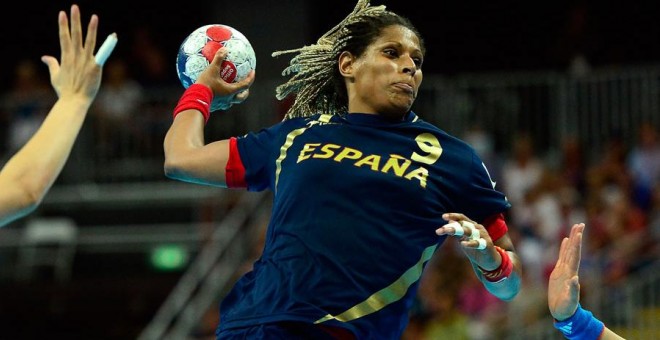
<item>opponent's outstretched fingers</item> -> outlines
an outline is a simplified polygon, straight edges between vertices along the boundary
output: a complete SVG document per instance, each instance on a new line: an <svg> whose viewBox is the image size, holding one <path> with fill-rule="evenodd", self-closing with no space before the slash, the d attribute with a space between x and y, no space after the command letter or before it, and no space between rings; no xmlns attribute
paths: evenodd
<svg viewBox="0 0 660 340"><path fill-rule="evenodd" d="M69 21L67 15L65 11L60 11L58 15L59 38L60 46L60 56L61 60L63 60L70 57L71 53L70 49L71 45L71 39L69 27Z"/></svg>
<svg viewBox="0 0 660 340"><path fill-rule="evenodd" d="M585 226L582 222L573 226L571 230L570 236L568 241L565 260L570 269L576 273L578 272L581 258L581 248L583 235L583 231Z"/></svg>
<svg viewBox="0 0 660 340"><path fill-rule="evenodd" d="M41 61L45 64L47 65L49 72L51 76L55 75L59 70L59 63L57 59L55 57L47 55L45 55L41 57Z"/></svg>
<svg viewBox="0 0 660 340"><path fill-rule="evenodd" d="M74 49L78 50L82 49L82 35L81 16L80 11L78 5L73 4L70 11L71 21L70 25L71 25L70 31L71 37L72 45Z"/></svg>
<svg viewBox="0 0 660 340"><path fill-rule="evenodd" d="M87 57L93 57L96 44L98 25L98 17L95 13L91 17L87 27L87 32L85 40L84 48L84 52Z"/></svg>

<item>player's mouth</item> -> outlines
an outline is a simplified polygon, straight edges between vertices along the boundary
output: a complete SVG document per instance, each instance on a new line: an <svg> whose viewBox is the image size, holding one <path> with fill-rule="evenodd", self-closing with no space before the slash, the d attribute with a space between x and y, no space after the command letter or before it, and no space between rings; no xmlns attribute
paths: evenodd
<svg viewBox="0 0 660 340"><path fill-rule="evenodd" d="M414 95L414 89L413 85L408 83L403 82L399 82L393 84L395 88L405 93L410 95Z"/></svg>

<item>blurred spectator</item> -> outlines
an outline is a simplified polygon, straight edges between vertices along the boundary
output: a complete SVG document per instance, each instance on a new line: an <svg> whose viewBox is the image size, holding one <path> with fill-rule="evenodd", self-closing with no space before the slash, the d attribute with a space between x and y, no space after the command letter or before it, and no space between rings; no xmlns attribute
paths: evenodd
<svg viewBox="0 0 660 340"><path fill-rule="evenodd" d="M609 137L601 154L597 156L589 166L587 172L587 194L593 197L586 197L594 203L600 200L610 201L617 198L620 194L629 195L632 181L626 162L627 150L619 134L614 134Z"/></svg>
<svg viewBox="0 0 660 340"><path fill-rule="evenodd" d="M468 320L468 335L471 340L484 340L491 339L496 327L503 319L503 313L506 309L506 303L496 297L487 291L475 275L470 275L470 265L465 263L467 274L464 282L459 289L457 305L456 307L461 314L466 316Z"/></svg>
<svg viewBox="0 0 660 340"><path fill-rule="evenodd" d="M36 61L29 59L24 59L18 63L14 71L14 77L11 89L3 97L2 107L6 110L4 114L8 122L8 138L6 142L8 154L13 154L26 143L29 138L34 134L41 124L47 113L56 99L55 95L47 83L40 74ZM43 66L45 71L47 67Z"/></svg>
<svg viewBox="0 0 660 340"><path fill-rule="evenodd" d="M560 228L559 240L563 239L563 237L568 237L569 230L565 226L574 224L577 221L587 221L587 214L584 206L584 202L578 190L571 184L563 182L557 192L559 203L560 205L561 225L565 227Z"/></svg>
<svg viewBox="0 0 660 340"><path fill-rule="evenodd" d="M523 289L525 288L525 284L529 284L531 286L538 285L544 276L546 260L546 256L544 256L547 246L538 235L534 234L533 230L529 228L510 228L509 232L518 251L524 268L524 281L533 282L531 283L523 282Z"/></svg>
<svg viewBox="0 0 660 340"><path fill-rule="evenodd" d="M520 294L513 300L506 305L506 311L501 313L501 317L506 320L500 324L500 328L509 327L509 332L499 329L495 329L491 339L503 339L507 336L503 334L517 335L516 331L531 326L539 320L545 320L547 317L547 281L545 285L540 285L535 281L532 280L525 269L523 275L522 286Z"/></svg>
<svg viewBox="0 0 660 340"><path fill-rule="evenodd" d="M457 298L455 292L446 291L440 287L436 287L436 291L434 295L430 296L430 300L427 302L431 312L423 331L420 339L429 340L446 338L447 339L465 340L470 339L470 335L469 331L472 326L469 319L466 315L456 308Z"/></svg>
<svg viewBox="0 0 660 340"><path fill-rule="evenodd" d="M522 132L513 137L512 153L505 159L501 169L502 186L501 189L507 196L513 207L510 212L512 225L515 227L525 227L529 222L525 212L528 207L529 202L526 198L530 190L536 186L543 174L545 166L540 157L534 153L536 152L532 136L528 133Z"/></svg>
<svg viewBox="0 0 660 340"><path fill-rule="evenodd" d="M134 62L132 71L138 81L145 87L156 87L160 86L177 85L178 81L176 77L175 60L176 62L176 51L173 52L171 57L167 57L162 48L162 44L156 41L151 28L144 26L139 26L132 32L131 53L131 60Z"/></svg>
<svg viewBox="0 0 660 340"><path fill-rule="evenodd" d="M531 236L537 239L545 250L536 254L528 254L539 258L533 262L540 264L540 267L530 268L530 280L535 283L540 284L547 281L548 276L553 266L557 255L555 250L546 246L554 244L561 238L563 223L559 190L561 187L561 182L558 176L551 169L546 169L541 175L536 184L527 191L524 208L528 210L528 216L525 228L531 229ZM530 240L527 237L523 242Z"/></svg>
<svg viewBox="0 0 660 340"><path fill-rule="evenodd" d="M468 128L463 137L466 142L472 146L482 159L482 160L487 166L490 172L491 178L500 178L500 169L499 158L495 151L495 139L491 132L486 130L479 122L473 122L471 126Z"/></svg>
<svg viewBox="0 0 660 340"><path fill-rule="evenodd" d="M171 41L171 37L161 34L154 34L153 27L148 25L142 25L135 28L131 35L130 50L128 57L131 73L136 81L144 87L145 92L143 108L137 118L136 127L141 131L138 148L141 156L160 159L162 155L162 144L165 134L171 123L171 112L184 88L177 77L176 66L176 49L170 54L166 53L165 42L166 38Z"/></svg>
<svg viewBox="0 0 660 340"><path fill-rule="evenodd" d="M135 131L135 120L140 115L144 97L144 91L141 85L131 77L125 60L116 58L109 61L105 66L104 83L98 94L92 110L95 120L95 129L97 136L97 154L102 160L123 155L126 156L132 143L143 134L139 131Z"/></svg>
<svg viewBox="0 0 660 340"><path fill-rule="evenodd" d="M571 58L569 62L568 72L571 76L576 77L583 77L590 73L591 69L591 66L585 55L581 53L578 53Z"/></svg>
<svg viewBox="0 0 660 340"><path fill-rule="evenodd" d="M649 215L649 234L650 236L645 247L641 261L645 264L651 263L660 258L660 184L655 186L653 193L652 206Z"/></svg>
<svg viewBox="0 0 660 340"><path fill-rule="evenodd" d="M468 326L468 317L458 308L460 285L470 275L475 275L465 258L454 242L445 242L443 252L437 254L429 261L420 281L416 302L416 306L412 308L409 325L402 336L402 340L429 340L441 338L456 339L469 339Z"/></svg>
<svg viewBox="0 0 660 340"><path fill-rule="evenodd" d="M656 128L651 122L644 122L639 126L637 143L632 147L627 160L627 167L631 175L632 183L632 192L634 203L639 207L645 211L649 211L652 203L652 197L654 188L660 184L660 139Z"/></svg>
<svg viewBox="0 0 660 340"><path fill-rule="evenodd" d="M644 256L645 245L649 239L648 228L648 214L633 201L633 189L634 177L629 170L627 161L630 157L621 138L616 134L611 136L603 150L603 154L588 168L586 199L587 224L591 226L588 231L589 237L585 238L586 253L590 254L582 260L587 263L584 267L588 271L592 265L597 265L595 274L600 280L608 285L616 285L644 262L640 258ZM590 280L584 280L585 284L590 284Z"/></svg>
<svg viewBox="0 0 660 340"><path fill-rule="evenodd" d="M586 187L586 181L587 161L584 156L584 151L583 146L578 137L574 135L569 135L562 139L559 158L557 166L559 174L565 183L576 190L580 197L582 196Z"/></svg>
<svg viewBox="0 0 660 340"><path fill-rule="evenodd" d="M647 219L645 214L640 208L635 206L629 196L622 194L612 200L605 211L606 215L604 219L607 235L609 248L606 252L605 282L609 284L617 284L639 266L638 260L643 255L642 251L645 240L649 238L647 230Z"/></svg>
<svg viewBox="0 0 660 340"><path fill-rule="evenodd" d="M587 74L591 68L588 55L593 51L595 41L592 34L596 33L593 29L594 22L592 18L593 14L587 1L578 0L571 2L566 13L565 19L561 22L565 23L559 32L557 38L552 46L553 50L548 54L554 56L560 67L566 68L570 75L578 77Z"/></svg>

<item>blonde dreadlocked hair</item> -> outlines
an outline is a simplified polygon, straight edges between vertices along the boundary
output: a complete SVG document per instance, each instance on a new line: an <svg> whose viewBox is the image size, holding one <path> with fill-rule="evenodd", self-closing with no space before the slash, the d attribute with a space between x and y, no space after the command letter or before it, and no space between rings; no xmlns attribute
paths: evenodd
<svg viewBox="0 0 660 340"><path fill-rule="evenodd" d="M285 54L297 53L290 61L288 66L282 72L282 76L291 76L289 80L276 88L276 99L281 100L292 94L296 95L294 102L285 115L285 119L297 117L306 117L321 112L331 114L344 113L347 109L347 98L345 86L338 70L338 57L343 51L348 50L358 56L362 54L368 44L374 40L382 28L396 24L402 25L407 27L417 34L422 42L421 36L408 19L386 10L385 5L375 6L370 6L370 0L358 0L354 9L348 16L318 39L316 44L304 46L300 48L275 52L271 55L275 57Z"/></svg>

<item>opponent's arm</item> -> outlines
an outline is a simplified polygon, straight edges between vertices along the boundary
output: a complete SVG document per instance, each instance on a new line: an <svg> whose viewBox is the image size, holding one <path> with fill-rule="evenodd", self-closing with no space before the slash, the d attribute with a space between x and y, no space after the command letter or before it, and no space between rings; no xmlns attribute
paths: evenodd
<svg viewBox="0 0 660 340"><path fill-rule="evenodd" d="M254 70L243 80L236 83L225 82L220 76L221 63L225 59L227 52L225 48L220 48L216 54L211 64L201 73L196 82L185 91L174 111L174 119L164 139L164 147L165 159L164 170L167 177L187 182L227 187L226 167L231 155L230 140L222 140L206 144L204 138L204 127L210 115L210 108L214 95L224 96L241 91L237 96L239 101L243 101L249 94L249 87L254 80Z"/></svg>
<svg viewBox="0 0 660 340"><path fill-rule="evenodd" d="M98 23L98 16L92 15L87 28L87 34L83 45L79 9L77 5L71 5L71 29L65 11L60 11L58 15L59 35L61 51L61 66L53 56L44 56L40 59L48 66L51 83L57 94L58 99L37 131L30 139L7 163L0 171L0 227L29 213L37 207L55 181L66 163L89 108L97 93L100 86L102 72L101 66L96 63L93 53L95 48Z"/></svg>
<svg viewBox="0 0 660 340"><path fill-rule="evenodd" d="M465 215L458 213L448 213L443 215L443 219L450 222L436 230L436 235L448 235L458 237L463 251L467 256L477 276L490 293L505 301L513 299L518 293L521 287L522 267L521 262L516 253L508 233L505 233L494 242L484 226L471 220ZM504 223L504 221L496 219L491 223Z"/></svg>
<svg viewBox="0 0 660 340"><path fill-rule="evenodd" d="M579 303L580 287L578 273L581 256L581 244L585 223L579 223L572 226L569 237L562 240L558 259L549 279L548 290L548 303L549 309L555 321L554 326L561 331L567 339L586 339L619 340L623 338L604 326L602 322L594 317L589 311L582 309ZM570 327L564 327L570 322Z"/></svg>

